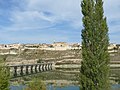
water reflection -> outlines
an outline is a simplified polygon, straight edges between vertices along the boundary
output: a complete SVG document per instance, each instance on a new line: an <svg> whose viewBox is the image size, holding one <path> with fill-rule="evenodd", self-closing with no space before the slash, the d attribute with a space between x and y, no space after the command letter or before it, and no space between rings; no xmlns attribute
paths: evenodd
<svg viewBox="0 0 120 90"><path fill-rule="evenodd" d="M112 90L120 90L120 84L113 84L112 86Z"/></svg>
<svg viewBox="0 0 120 90"><path fill-rule="evenodd" d="M47 90L79 90L79 86L71 86L59 87L55 87L51 85L48 85L47 88Z"/></svg>
<svg viewBox="0 0 120 90"><path fill-rule="evenodd" d="M11 85L10 88L10 90L25 90L23 89L27 86L23 85L19 85L15 86Z"/></svg>
<svg viewBox="0 0 120 90"><path fill-rule="evenodd" d="M80 90L79 87L80 86L66 86L62 87L50 85L48 85L47 88L47 90ZM12 86L11 85L10 90L24 90L25 86L24 85L20 85L18 86ZM120 90L120 84L115 84L111 86L112 89L110 90Z"/></svg>

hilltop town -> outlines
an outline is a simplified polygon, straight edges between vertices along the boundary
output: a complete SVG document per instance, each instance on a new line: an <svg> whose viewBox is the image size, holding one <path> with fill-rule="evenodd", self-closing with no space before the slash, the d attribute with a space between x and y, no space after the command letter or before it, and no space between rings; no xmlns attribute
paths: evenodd
<svg viewBox="0 0 120 90"><path fill-rule="evenodd" d="M52 44L45 44L47 43L39 44L22 44L18 43L12 44L0 44L0 49L22 49L20 50L29 49L35 49L48 50L68 50L77 49L81 49L81 45L78 43L69 44L66 42L55 42Z"/></svg>
<svg viewBox="0 0 120 90"><path fill-rule="evenodd" d="M42 43L44 44L22 44L18 43L10 44L0 44L0 53L1 55L10 54L17 54L15 51L15 50L19 50L19 52L22 51L27 50L25 49L29 49L32 50L30 49L38 50L36 49L41 50L47 50L56 51L56 50L60 51L64 50L62 51L67 50L81 50L82 49L82 45L79 43L68 44L67 42L55 42L51 44ZM120 48L120 44L115 44L111 43L108 48L109 52L113 52L113 49L115 53L115 50ZM2 50L11 50L8 52L2 52Z"/></svg>

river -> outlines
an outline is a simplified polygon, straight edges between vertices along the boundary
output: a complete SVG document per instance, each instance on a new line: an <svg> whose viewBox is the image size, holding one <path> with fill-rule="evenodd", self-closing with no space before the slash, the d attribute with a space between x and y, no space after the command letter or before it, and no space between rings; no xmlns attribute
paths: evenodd
<svg viewBox="0 0 120 90"><path fill-rule="evenodd" d="M53 85L48 85L47 88L47 90L79 90L79 86L70 86L60 87L56 86L58 87L51 86ZM26 87L24 85L21 85L17 86L10 86L10 90L22 90ZM120 90L120 84L113 84L111 88L111 90Z"/></svg>

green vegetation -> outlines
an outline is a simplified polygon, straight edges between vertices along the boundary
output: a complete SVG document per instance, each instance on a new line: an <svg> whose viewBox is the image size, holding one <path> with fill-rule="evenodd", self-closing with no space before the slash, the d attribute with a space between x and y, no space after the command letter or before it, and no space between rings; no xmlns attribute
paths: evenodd
<svg viewBox="0 0 120 90"><path fill-rule="evenodd" d="M106 19L103 14L104 13L103 8L103 4L102 0L82 0L81 6L82 8L83 20L82 18L83 22L84 29L82 31L82 56L83 60L81 64L81 74L80 76L81 90L109 90L109 66L108 66L110 58L109 60L108 48L107 50L109 44L108 33L108 29L106 21Z"/></svg>
<svg viewBox="0 0 120 90"><path fill-rule="evenodd" d="M28 87L24 90L46 90L46 86L40 79L34 78L28 85Z"/></svg>
<svg viewBox="0 0 120 90"><path fill-rule="evenodd" d="M44 61L42 59L38 59L37 62L38 63L42 63Z"/></svg>
<svg viewBox="0 0 120 90"><path fill-rule="evenodd" d="M3 61L4 57L3 57L1 58L0 59L0 90L9 90L9 77L10 79L9 69L4 66L4 62Z"/></svg>

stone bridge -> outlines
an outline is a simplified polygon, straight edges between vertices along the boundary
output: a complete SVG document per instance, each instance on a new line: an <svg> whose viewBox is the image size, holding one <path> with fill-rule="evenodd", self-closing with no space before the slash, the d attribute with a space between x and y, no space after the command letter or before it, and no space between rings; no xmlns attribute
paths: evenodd
<svg viewBox="0 0 120 90"><path fill-rule="evenodd" d="M27 75L35 74L40 72L49 71L53 69L53 63L38 63L40 64L35 64L21 65L16 65L8 66L10 70L10 75L12 78L17 77L19 77Z"/></svg>

